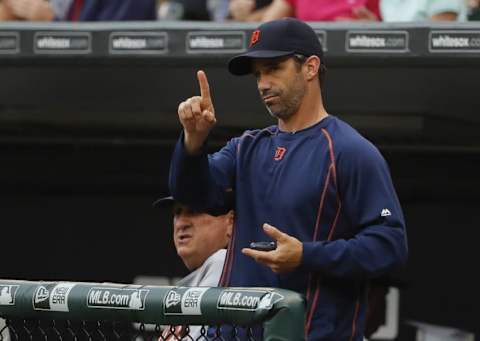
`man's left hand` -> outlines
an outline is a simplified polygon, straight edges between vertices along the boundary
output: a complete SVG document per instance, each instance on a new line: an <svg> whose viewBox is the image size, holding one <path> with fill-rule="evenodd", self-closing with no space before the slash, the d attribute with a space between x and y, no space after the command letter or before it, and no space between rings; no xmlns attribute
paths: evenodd
<svg viewBox="0 0 480 341"><path fill-rule="evenodd" d="M268 224L264 224L263 226L265 233L277 241L277 248L272 251L259 251L248 248L242 249L242 253L255 259L259 263L263 264L271 268L274 273L281 273L293 271L296 268L301 264L303 252L303 245L301 241L287 234Z"/></svg>

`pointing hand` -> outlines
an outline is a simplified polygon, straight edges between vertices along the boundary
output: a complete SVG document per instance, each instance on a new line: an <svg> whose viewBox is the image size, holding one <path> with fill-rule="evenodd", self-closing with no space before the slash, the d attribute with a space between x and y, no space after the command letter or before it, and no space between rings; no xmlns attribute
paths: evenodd
<svg viewBox="0 0 480 341"><path fill-rule="evenodd" d="M197 76L200 88L200 96L194 96L181 103L178 108L179 119L183 127L184 131L185 139L184 143L187 150L190 154L194 154L200 149L207 137L216 122L215 113L210 93L210 89L207 77L204 71L197 71Z"/></svg>

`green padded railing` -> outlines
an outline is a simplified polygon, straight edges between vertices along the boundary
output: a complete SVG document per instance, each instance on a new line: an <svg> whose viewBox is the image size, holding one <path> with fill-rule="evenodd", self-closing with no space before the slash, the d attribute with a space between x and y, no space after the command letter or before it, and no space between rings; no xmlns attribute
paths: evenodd
<svg viewBox="0 0 480 341"><path fill-rule="evenodd" d="M161 325L214 325L227 324L243 326L264 324L264 341L287 341L304 340L305 301L300 294L287 290L270 288L237 288L146 286L108 283L60 282L42 282L7 280L0 280L0 316L9 319L37 319L93 321L104 320L127 321Z"/></svg>

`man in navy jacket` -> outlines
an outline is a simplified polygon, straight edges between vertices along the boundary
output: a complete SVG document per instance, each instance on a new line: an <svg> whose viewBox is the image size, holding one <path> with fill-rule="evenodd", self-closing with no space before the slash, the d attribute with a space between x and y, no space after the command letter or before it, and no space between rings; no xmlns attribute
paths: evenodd
<svg viewBox="0 0 480 341"><path fill-rule="evenodd" d="M247 131L241 136L232 139L217 153L206 155L206 142L216 118L206 74L202 71L197 73L201 95L190 98L179 105L178 112L183 129L172 159L170 174L170 188L176 200L187 203L193 207L222 207L227 192L233 189L235 196L235 226L222 276L222 284L228 286L264 286L285 288L303 293L307 300L305 336L309 340L363 340L365 313L369 279L386 274L406 262L408 252L403 214L386 163L377 148L346 123L326 112L321 95L322 78L325 68L321 45L315 32L306 23L288 18L262 24L253 32L247 52L230 60L229 69L234 75L254 74L261 97L269 113L277 119L278 124L263 129ZM252 241L276 241L278 247L273 251L260 251L249 248Z"/></svg>

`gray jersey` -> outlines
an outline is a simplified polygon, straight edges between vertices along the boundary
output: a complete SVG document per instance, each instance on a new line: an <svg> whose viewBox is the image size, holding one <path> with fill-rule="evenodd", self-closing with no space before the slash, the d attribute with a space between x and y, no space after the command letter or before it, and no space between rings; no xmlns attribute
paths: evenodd
<svg viewBox="0 0 480 341"><path fill-rule="evenodd" d="M176 286L209 286L214 287L218 286L219 281L221 276L226 255L226 249L220 249L210 256L206 260L201 266L177 282Z"/></svg>

